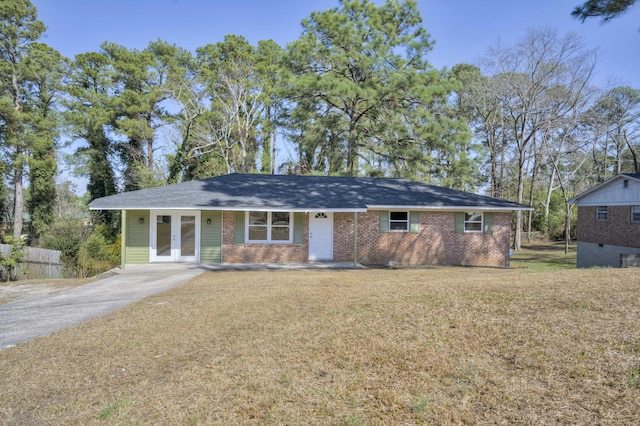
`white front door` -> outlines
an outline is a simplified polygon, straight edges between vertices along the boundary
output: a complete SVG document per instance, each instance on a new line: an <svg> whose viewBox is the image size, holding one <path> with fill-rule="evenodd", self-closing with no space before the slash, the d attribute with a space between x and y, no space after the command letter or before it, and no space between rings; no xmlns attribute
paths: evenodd
<svg viewBox="0 0 640 426"><path fill-rule="evenodd" d="M162 211L156 210L151 212L150 248L151 246L150 260L153 262L199 262L200 234L200 211Z"/></svg>
<svg viewBox="0 0 640 426"><path fill-rule="evenodd" d="M327 212L310 212L309 217L309 260L333 260L333 213Z"/></svg>

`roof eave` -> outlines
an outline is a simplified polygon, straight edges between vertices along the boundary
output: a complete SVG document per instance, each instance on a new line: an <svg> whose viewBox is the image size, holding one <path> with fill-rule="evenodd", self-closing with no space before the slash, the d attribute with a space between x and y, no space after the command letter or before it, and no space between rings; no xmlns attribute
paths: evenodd
<svg viewBox="0 0 640 426"><path fill-rule="evenodd" d="M135 206L121 205L123 206L99 207L89 207L89 210L98 211L112 210L116 211L123 210L179 210L191 211L195 210L206 211L257 211L280 212L326 212L343 213L367 212L367 208L321 208L317 207L297 208L283 206L275 207L264 207L242 206L227 207L211 206L170 207L164 206Z"/></svg>
<svg viewBox="0 0 640 426"><path fill-rule="evenodd" d="M489 206L413 206L391 205L368 205L367 207L371 210L389 210L393 209L416 210L426 210L447 211L485 211L489 212L494 211L508 212L515 211L532 211L535 209L526 205L521 207L517 206L491 207Z"/></svg>

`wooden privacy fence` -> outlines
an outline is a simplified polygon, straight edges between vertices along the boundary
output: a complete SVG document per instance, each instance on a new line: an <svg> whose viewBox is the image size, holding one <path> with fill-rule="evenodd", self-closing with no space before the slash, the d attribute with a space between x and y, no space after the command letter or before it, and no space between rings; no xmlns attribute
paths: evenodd
<svg viewBox="0 0 640 426"><path fill-rule="evenodd" d="M4 267L0 267L0 279L6 281L11 273L11 279L23 280L26 279L40 279L63 278L63 265L60 260L61 251L28 247L23 247L21 250L23 254L23 261L12 271L7 271ZM12 246L5 244L0 244L0 252L5 259L9 257Z"/></svg>

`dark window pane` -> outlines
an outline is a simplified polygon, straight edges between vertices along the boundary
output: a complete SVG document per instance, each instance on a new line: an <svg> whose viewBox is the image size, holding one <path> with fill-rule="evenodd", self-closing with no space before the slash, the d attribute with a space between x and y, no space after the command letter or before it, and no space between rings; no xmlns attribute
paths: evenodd
<svg viewBox="0 0 640 426"><path fill-rule="evenodd" d="M408 213L406 212L392 212L394 211L390 212L390 220L393 221L407 221L408 219Z"/></svg>
<svg viewBox="0 0 640 426"><path fill-rule="evenodd" d="M276 212L272 213L272 224L275 225L288 225L290 222L290 216L289 212Z"/></svg>
<svg viewBox="0 0 640 426"><path fill-rule="evenodd" d="M396 230L400 231L407 230L407 222L390 222L390 230Z"/></svg>
<svg viewBox="0 0 640 426"><path fill-rule="evenodd" d="M482 225L481 223L473 222L469 222L465 224L465 231L481 231L482 229Z"/></svg>

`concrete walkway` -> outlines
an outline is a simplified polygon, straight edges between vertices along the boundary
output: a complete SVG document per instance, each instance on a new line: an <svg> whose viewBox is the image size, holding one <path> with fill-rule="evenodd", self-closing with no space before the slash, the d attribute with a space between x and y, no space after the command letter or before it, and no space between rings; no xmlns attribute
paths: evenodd
<svg viewBox="0 0 640 426"><path fill-rule="evenodd" d="M88 284L55 294L24 299L0 305L0 350L5 349L41 336L45 336L68 327L109 313L148 296L170 289L209 270L245 270L340 269L363 268L352 263L302 263L280 264L215 264L211 265L166 263L162 264L128 265L124 270L117 269L112 271L108 277Z"/></svg>

